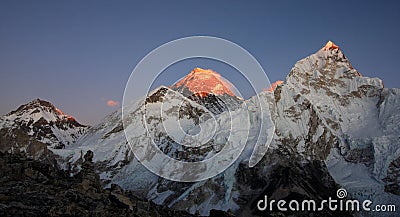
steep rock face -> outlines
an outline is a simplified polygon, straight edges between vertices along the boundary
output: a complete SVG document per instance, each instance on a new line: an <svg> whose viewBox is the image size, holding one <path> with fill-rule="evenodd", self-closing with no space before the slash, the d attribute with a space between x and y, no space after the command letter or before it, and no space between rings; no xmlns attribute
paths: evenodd
<svg viewBox="0 0 400 217"><path fill-rule="evenodd" d="M53 148L62 148L75 142L85 131L87 127L79 123L72 117L63 113L62 111L47 101L37 99L29 103L21 106L16 110L9 113L0 118L0 134L1 148L2 151L18 148L23 149L31 143L41 143Z"/></svg>
<svg viewBox="0 0 400 217"><path fill-rule="evenodd" d="M318 118L322 121L324 130L328 129L334 138L333 149L327 149L329 155L318 155L326 161L329 172L337 182L348 190L351 196L361 199L371 199L382 202L399 204L400 198L389 193L398 194L393 186L394 182L398 177L394 169L396 165L395 161L400 155L399 125L393 124L399 120L399 101L400 97L398 89L386 89L380 79L363 77L358 71L354 69L339 47L330 42L326 46L315 54L297 62L286 79L286 83L283 87L308 100L312 105ZM384 185L389 186L384 191ZM385 181L391 180L386 185ZM387 175L390 179L384 179ZM388 170L390 164L392 169Z"/></svg>
<svg viewBox="0 0 400 217"><path fill-rule="evenodd" d="M331 123L331 127L335 128L335 122L342 131L353 135L357 135L363 132L365 128L370 127L370 132L380 132L377 116L377 111L376 107L380 99L383 84L381 80L377 78L372 78L362 77L359 72L352 67L349 61L338 47L332 47L326 49L329 43L325 47L316 53L308 57L297 62L286 79L287 86L294 92L305 97L318 109L320 114L327 120L329 119Z"/></svg>
<svg viewBox="0 0 400 217"><path fill-rule="evenodd" d="M385 191L398 195L400 195L400 157L391 162L388 168L387 173L387 177L384 179L385 183Z"/></svg>
<svg viewBox="0 0 400 217"><path fill-rule="evenodd" d="M272 143L263 159L253 168L247 167L253 147L246 147L242 154L234 164L221 174L205 181L190 183L173 182L159 177L150 172L135 159L127 143L123 130L120 111L106 117L102 123L94 127L74 145L65 150L59 150L71 163L78 162L86 150L92 149L95 154L94 159L101 178L106 182L116 183L159 204L163 204L173 208L206 215L213 209L232 210L238 215L264 215L256 210L254 203L266 194L274 199L307 198L324 198L335 195L339 185L347 189L351 197L362 199L367 198L380 203L399 204L398 185L399 129L398 124L400 117L399 89L384 89L381 79L362 77L360 73L353 68L338 46L330 43L316 53L297 62L284 82L277 85L269 91L262 92L258 96L269 100L272 118L276 127ZM131 127L136 130L136 140L138 144L148 142L149 136L155 136L161 149L171 156L178 157L191 152L180 148L164 133L158 134L161 120L154 112L158 109L145 110L142 103L131 106ZM176 108L168 118L172 123L184 120L187 132L196 132L196 126L203 124L210 120L203 108L208 106L196 100L191 100L201 105L189 103L182 109ZM153 91L146 100L147 106L157 108L167 95L182 102L183 89L160 87ZM184 157L192 156L195 161L219 149L224 143L224 135L220 139L206 145L202 151L197 151ZM256 107L250 99L245 101L247 105ZM146 131L145 123L150 123L150 132ZM257 121L259 117L254 115L250 120ZM145 112L150 112L146 119L142 118ZM223 119L224 111L216 115ZM323 215L335 215L328 212ZM250 140L256 139L250 135Z"/></svg>

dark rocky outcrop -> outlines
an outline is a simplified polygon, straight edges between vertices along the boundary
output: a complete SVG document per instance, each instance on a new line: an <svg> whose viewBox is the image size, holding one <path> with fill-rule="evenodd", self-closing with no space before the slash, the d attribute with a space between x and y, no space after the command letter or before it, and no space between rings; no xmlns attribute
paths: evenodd
<svg viewBox="0 0 400 217"><path fill-rule="evenodd" d="M393 160L390 164L388 168L387 177L383 180L385 183L385 191L393 194L400 195L400 157L396 158L398 159Z"/></svg>
<svg viewBox="0 0 400 217"><path fill-rule="evenodd" d="M93 153L89 150L85 156L85 160L82 165L82 170L75 176L71 176L68 172L60 170L54 165L47 161L36 160L27 157L25 153L15 153L13 154L0 152L0 216L175 216L192 216L185 212L172 210L166 207L156 205L148 200L136 197L132 193L122 190L118 185L111 185L111 188L103 189L99 181L99 177L94 171L94 166L92 161Z"/></svg>

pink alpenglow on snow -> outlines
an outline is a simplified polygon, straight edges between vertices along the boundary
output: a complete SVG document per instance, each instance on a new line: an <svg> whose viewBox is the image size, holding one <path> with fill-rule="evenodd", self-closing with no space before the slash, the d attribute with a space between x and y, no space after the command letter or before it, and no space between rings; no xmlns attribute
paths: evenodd
<svg viewBox="0 0 400 217"><path fill-rule="evenodd" d="M265 91L269 92L273 92L276 88L278 85L283 84L283 81L279 80L277 81L272 84L271 84L270 88Z"/></svg>
<svg viewBox="0 0 400 217"><path fill-rule="evenodd" d="M329 40L327 43L322 49L326 51L327 50L341 49L338 47L340 46L338 46L331 41Z"/></svg>
<svg viewBox="0 0 400 217"><path fill-rule="evenodd" d="M181 80L176 83L173 87L178 88L182 86L186 87L191 92L202 97L209 94L220 95L227 94L233 96L235 96L232 85L228 82L218 73L210 69L195 68L185 77Z"/></svg>

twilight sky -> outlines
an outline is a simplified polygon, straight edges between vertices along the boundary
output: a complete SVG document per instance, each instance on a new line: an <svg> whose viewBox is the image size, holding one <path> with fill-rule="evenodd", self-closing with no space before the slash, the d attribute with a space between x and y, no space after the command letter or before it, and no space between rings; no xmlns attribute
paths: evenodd
<svg viewBox="0 0 400 217"><path fill-rule="evenodd" d="M329 39L339 45L354 67L365 76L382 78L386 87L400 87L399 75L400 45L400 1L240 1L241 3L229 1L90 1L86 0L56 1L37 1L1 0L0 8L0 116L36 98L48 100L65 112L75 117L83 124L93 124L99 121L107 114L117 109L121 102L125 85L134 67L146 54L164 43L183 37L201 35L221 37L236 43L249 51L261 64L271 81L285 78L296 61L320 49ZM219 67L205 61L189 61L176 68L182 76L195 67L212 67L223 75L224 66Z"/></svg>

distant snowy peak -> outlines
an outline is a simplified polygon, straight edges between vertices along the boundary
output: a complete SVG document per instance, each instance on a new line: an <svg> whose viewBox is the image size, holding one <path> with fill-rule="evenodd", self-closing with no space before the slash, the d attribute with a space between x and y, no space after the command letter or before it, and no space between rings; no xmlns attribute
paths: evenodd
<svg viewBox="0 0 400 217"><path fill-rule="evenodd" d="M219 114L225 111L229 110L233 110L239 107L243 100L234 94L233 85L225 79L218 73L214 71L209 69L195 68L186 76L173 85L171 89L176 91L180 93L186 97L204 106L208 109L215 114Z"/></svg>
<svg viewBox="0 0 400 217"><path fill-rule="evenodd" d="M218 73L214 71L209 69L195 68L189 74L179 81L174 85L173 84L173 89L180 90L186 89L192 93L201 96L205 96L209 94L220 95L226 94L231 96L235 95L232 88L232 85L228 82Z"/></svg>
<svg viewBox="0 0 400 217"><path fill-rule="evenodd" d="M0 121L0 129L9 134L18 129L25 133L30 137L51 147L56 147L60 148L71 144L84 133L87 127L77 122L75 118L64 113L49 102L40 99L36 99L32 101L3 116Z"/></svg>
<svg viewBox="0 0 400 217"><path fill-rule="evenodd" d="M9 120L26 121L31 121L35 122L42 118L48 122L53 121L62 121L64 120L69 122L72 126L81 127L85 126L79 123L71 116L65 114L59 109L50 103L44 100L36 99L24 105L22 105L16 110L9 113L4 116Z"/></svg>

